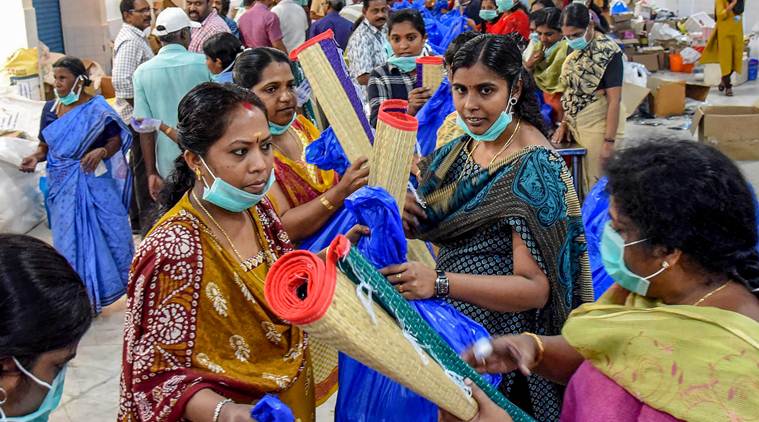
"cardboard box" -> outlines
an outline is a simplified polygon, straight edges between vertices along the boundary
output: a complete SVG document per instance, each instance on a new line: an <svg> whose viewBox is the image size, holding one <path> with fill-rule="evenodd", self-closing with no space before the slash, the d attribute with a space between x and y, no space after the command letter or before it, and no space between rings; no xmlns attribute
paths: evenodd
<svg viewBox="0 0 759 422"><path fill-rule="evenodd" d="M633 12L623 12L625 13L621 13L613 15L612 16L614 23L615 24L623 22L627 22L632 20L635 17Z"/></svg>
<svg viewBox="0 0 759 422"><path fill-rule="evenodd" d="M686 85L686 97L699 101L706 101L710 91L711 86L705 84L697 83L692 83L688 82Z"/></svg>
<svg viewBox="0 0 759 422"><path fill-rule="evenodd" d="M684 114L685 106L685 97L686 85L684 81L667 80L655 77L649 77L648 82L648 87L651 91L650 104L651 113L658 117L666 117L680 115Z"/></svg>
<svg viewBox="0 0 759 422"><path fill-rule="evenodd" d="M655 72L659 70L659 62L658 53L637 53L632 55L632 61L642 64L651 72Z"/></svg>
<svg viewBox="0 0 759 422"><path fill-rule="evenodd" d="M624 83L622 89L622 94L621 98L625 113L625 119L630 118L635 112L644 100L649 96L651 91L648 88L628 83Z"/></svg>
<svg viewBox="0 0 759 422"><path fill-rule="evenodd" d="M691 127L692 133L697 134L699 141L713 146L734 160L759 160L759 106L702 106L695 113Z"/></svg>

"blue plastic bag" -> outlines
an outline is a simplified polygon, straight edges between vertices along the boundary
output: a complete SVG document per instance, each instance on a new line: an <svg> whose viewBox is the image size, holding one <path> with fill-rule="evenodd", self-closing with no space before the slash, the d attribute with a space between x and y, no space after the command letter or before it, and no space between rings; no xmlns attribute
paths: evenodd
<svg viewBox="0 0 759 422"><path fill-rule="evenodd" d="M600 243L604 227L609 219L608 211L609 201L609 195L606 189L608 179L604 176L595 184L586 197L581 210L586 240L594 291L594 298L597 299L614 283L613 279L606 273L601 259L600 248Z"/></svg>
<svg viewBox="0 0 759 422"><path fill-rule="evenodd" d="M388 378L341 353L339 359L339 387L334 421L366 422L397 421L399 415L412 415L417 422L426 421L437 422L438 410L436 405ZM360 240L357 246L363 255L377 268L405 262L407 247L400 217L395 201L383 188L367 187L358 191L346 200L345 208L354 213L357 221L371 228L371 235ZM440 300L410 301L410 303L420 314L459 354L482 337L489 337L487 330L459 312L452 305ZM500 375L489 375L485 378L494 385L500 384Z"/></svg>
<svg viewBox="0 0 759 422"><path fill-rule="evenodd" d="M334 133L333 128L329 127L321 133L320 137L312 142L306 147L305 154L305 158L307 163L315 165L323 170L335 170L338 174L343 175L350 164L339 141Z"/></svg>
<svg viewBox="0 0 759 422"><path fill-rule="evenodd" d="M257 422L291 422L295 421L294 415L289 407L279 400L277 396L270 394L265 394L256 404L251 410L250 417Z"/></svg>
<svg viewBox="0 0 759 422"><path fill-rule="evenodd" d="M427 156L435 150L437 139L437 131L442 125L446 117L455 110L450 89L450 83L445 76L440 86L423 107L419 111L416 116L418 122L417 141L420 147L420 152L422 156Z"/></svg>

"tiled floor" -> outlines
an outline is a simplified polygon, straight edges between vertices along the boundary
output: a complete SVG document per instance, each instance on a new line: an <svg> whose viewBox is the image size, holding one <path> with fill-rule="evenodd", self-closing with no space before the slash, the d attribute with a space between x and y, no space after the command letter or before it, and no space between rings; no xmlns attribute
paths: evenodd
<svg viewBox="0 0 759 422"><path fill-rule="evenodd" d="M62 405L51 417L51 422L114 421L117 415L119 387L119 368L121 360L122 329L124 310L124 301L122 300L104 310L80 344L77 357L71 364L66 381ZM637 122L628 122L626 143L631 144L653 138L671 139L680 138L692 139L690 132L680 129L674 129L688 123L689 118L664 119L662 126L655 127L642 125ZM736 96L731 99L723 96L716 89L712 90L708 103L716 104L750 105L759 99L759 83L753 82L735 88ZM741 166L754 187L759 190L759 162L741 163ZM317 410L317 421L328 422L334 419L334 395L333 399ZM38 227L31 234L50 242L50 234L46 227Z"/></svg>

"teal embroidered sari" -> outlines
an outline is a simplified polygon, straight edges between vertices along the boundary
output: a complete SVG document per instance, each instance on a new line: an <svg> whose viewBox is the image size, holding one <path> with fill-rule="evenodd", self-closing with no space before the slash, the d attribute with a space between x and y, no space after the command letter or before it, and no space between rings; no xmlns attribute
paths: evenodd
<svg viewBox="0 0 759 422"><path fill-rule="evenodd" d="M512 231L518 234L550 281L550 299L545 308L513 313L501 313L456 300L450 300L460 311L485 327L491 335L517 334L526 331L547 335L558 335L570 312L582 303L594 301L579 202L572 186L570 174L562 158L549 149L538 146L528 147L485 168L468 159L466 148L469 138L464 136L440 148L420 164L421 176L418 192L426 203L427 219L416 235L439 246L438 268L448 272L478 275L513 275ZM501 389L507 397L540 420L557 420L561 407L562 388L539 377L525 377L512 373L505 374Z"/></svg>

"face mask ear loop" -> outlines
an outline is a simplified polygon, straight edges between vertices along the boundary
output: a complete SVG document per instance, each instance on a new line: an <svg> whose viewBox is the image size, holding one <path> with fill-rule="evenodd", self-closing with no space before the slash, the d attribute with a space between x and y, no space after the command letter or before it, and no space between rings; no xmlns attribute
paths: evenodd
<svg viewBox="0 0 759 422"><path fill-rule="evenodd" d="M22 366L14 356L13 359L18 369L36 383L43 387L47 388L48 390L52 390L52 385L41 380L34 375Z"/></svg>
<svg viewBox="0 0 759 422"><path fill-rule="evenodd" d="M211 170L207 165L204 160L199 154L198 156L200 160L203 165L214 179L215 181L216 177ZM201 179L205 187L205 188L210 189L210 188L204 177L201 174Z"/></svg>
<svg viewBox="0 0 759 422"><path fill-rule="evenodd" d="M662 268L656 272L643 279L648 280L649 280L659 275L665 271L670 268L670 266L668 262L664 261L662 264Z"/></svg>

